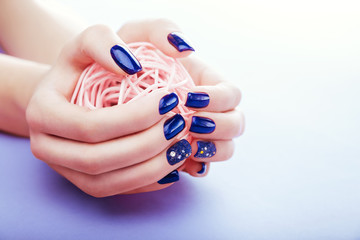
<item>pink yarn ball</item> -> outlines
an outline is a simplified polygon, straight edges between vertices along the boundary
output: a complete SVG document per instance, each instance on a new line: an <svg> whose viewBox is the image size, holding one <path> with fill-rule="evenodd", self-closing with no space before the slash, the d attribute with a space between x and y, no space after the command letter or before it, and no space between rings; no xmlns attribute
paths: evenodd
<svg viewBox="0 0 360 240"><path fill-rule="evenodd" d="M186 127L181 133L177 135L177 139L184 138L191 142L190 136L188 133L190 116L195 112L184 106L186 100L188 91L195 85L192 79L184 67L177 59L167 56L150 43L141 42L127 44L128 46L142 65L143 70L136 74L123 76L112 73L106 70L96 63L89 66L82 73L78 81L71 99L72 103L92 109L107 107L129 103L146 95L157 89L166 89L171 92L175 92L179 98L179 105L166 115L172 116L178 112L183 116L186 122Z"/></svg>

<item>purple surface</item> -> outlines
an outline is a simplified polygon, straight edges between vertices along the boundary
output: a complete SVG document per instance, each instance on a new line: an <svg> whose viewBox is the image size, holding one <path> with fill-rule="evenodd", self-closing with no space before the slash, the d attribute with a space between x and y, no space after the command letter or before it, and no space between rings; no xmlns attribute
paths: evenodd
<svg viewBox="0 0 360 240"><path fill-rule="evenodd" d="M205 201L200 196L195 194L196 190L188 177L183 173L181 181L169 188L158 192L110 197L101 199L94 198L83 193L66 180L61 177L44 163L34 158L31 153L28 140L0 133L0 149L1 153L0 170L0 190L1 194L0 203L0 239L116 239L144 239L161 239L178 232L178 237L172 235L172 239L183 238L185 233L179 227L185 225L193 237L203 238L217 235L211 231L211 222L195 224L190 224L195 215L194 209ZM208 233L202 233L201 228L209 228Z"/></svg>

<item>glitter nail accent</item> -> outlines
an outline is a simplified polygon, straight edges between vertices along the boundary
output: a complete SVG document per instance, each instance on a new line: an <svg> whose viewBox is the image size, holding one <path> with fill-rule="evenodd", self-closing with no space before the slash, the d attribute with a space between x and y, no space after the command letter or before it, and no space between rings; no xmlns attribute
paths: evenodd
<svg viewBox="0 0 360 240"><path fill-rule="evenodd" d="M194 157L201 158L209 158L215 155L216 151L216 148L214 143L212 142L201 141L197 141L198 150L194 156Z"/></svg>
<svg viewBox="0 0 360 240"><path fill-rule="evenodd" d="M170 147L167 151L167 159L170 165L173 165L185 159L191 155L191 151L192 152L190 143L187 140L183 139L182 139Z"/></svg>

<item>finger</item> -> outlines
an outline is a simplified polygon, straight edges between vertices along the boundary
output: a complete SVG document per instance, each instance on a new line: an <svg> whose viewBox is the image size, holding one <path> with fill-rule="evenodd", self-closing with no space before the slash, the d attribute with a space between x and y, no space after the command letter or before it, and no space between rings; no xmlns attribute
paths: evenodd
<svg viewBox="0 0 360 240"><path fill-rule="evenodd" d="M214 162L223 161L227 160L231 158L234 152L235 147L234 142L233 140L213 141L208 140L204 139L193 139L192 144L193 154L191 158L193 161L202 162Z"/></svg>
<svg viewBox="0 0 360 240"><path fill-rule="evenodd" d="M165 104L166 111L170 111L167 104L163 103L169 101L173 108L177 103L176 101L174 105L173 97L169 97L167 90L157 90L148 95L129 103L106 108L91 110L69 103L64 97L55 92L49 91L44 91L31 100L36 102L31 104L27 112L27 119L33 129L42 132L66 138L90 143L99 142L138 132L148 128L153 125L166 116L159 113Z"/></svg>
<svg viewBox="0 0 360 240"><path fill-rule="evenodd" d="M163 189L168 187L172 185L180 179L178 170L175 170L173 171L155 183L136 189L132 190L131 191L122 193L123 194L131 194L145 192L155 191Z"/></svg>
<svg viewBox="0 0 360 240"><path fill-rule="evenodd" d="M194 108L198 111L214 111L219 112L228 111L233 109L239 104L241 97L241 92L237 86L229 82L225 81L223 77L196 57L191 56L187 58L181 59L181 61L187 70L194 81L196 86L189 91L188 98L186 104L189 108Z"/></svg>
<svg viewBox="0 0 360 240"><path fill-rule="evenodd" d="M163 133L163 127L165 120L162 121L150 128L139 133L99 143L91 144L57 137L57 136L39 133L32 133L31 144L32 152L37 158L50 164L54 164L69 168L80 172L95 175L130 166L151 158L157 155L172 144L175 138L167 141Z"/></svg>
<svg viewBox="0 0 360 240"><path fill-rule="evenodd" d="M181 32L180 28L176 25L170 21L165 19L153 19L155 20L137 21L130 22L122 26L118 32L118 34L126 43L135 42L149 42L153 44L164 53L169 56L176 58L182 58L187 56L191 54L194 50L189 41Z"/></svg>
<svg viewBox="0 0 360 240"><path fill-rule="evenodd" d="M194 115L191 120L190 133L193 137L202 139L219 140L229 140L235 137L239 136L243 133L245 125L244 116L242 112L237 110L233 110L225 113L205 112L199 112Z"/></svg>
<svg viewBox="0 0 360 240"><path fill-rule="evenodd" d="M186 101L185 106L197 111L220 112L224 112L229 111L235 108L239 104L241 97L241 93L239 89L234 85L226 82L222 82L218 84L213 86L196 86L189 90Z"/></svg>
<svg viewBox="0 0 360 240"><path fill-rule="evenodd" d="M153 158L130 167L124 168L98 175L91 175L75 171L74 170L59 166L50 164L50 166L86 193L96 197L102 197L109 196L131 191L157 182L161 178L167 175L179 167L184 163L185 158L183 158L178 162L171 165L167 160L167 151L164 151ZM178 146L177 143L182 142L179 141L172 146ZM188 142L188 144L187 148L191 146Z"/></svg>
<svg viewBox="0 0 360 240"><path fill-rule="evenodd" d="M210 166L210 163L208 162L201 162L193 161L191 158L187 160L185 168L184 167L183 171L194 177L204 177L208 174Z"/></svg>
<svg viewBox="0 0 360 240"><path fill-rule="evenodd" d="M224 82L226 82L224 78L217 72L211 67L206 64L196 56L188 56L190 57L180 59L180 61L184 66L189 73L196 85L200 85L204 86L209 85L215 85Z"/></svg>
<svg viewBox="0 0 360 240"><path fill-rule="evenodd" d="M127 47L125 43L108 27L104 25L96 25L91 27L90 27L84 31L76 38L65 46L60 56L59 62L69 69L74 69L74 67L82 70L91 63L96 62L109 71L121 75L134 74L142 70L141 65L136 58Z"/></svg>
<svg viewBox="0 0 360 240"><path fill-rule="evenodd" d="M147 186L136 189L126 192L120 193L123 194L134 194L138 193L149 192L161 190L167 188L175 183L163 184L154 183Z"/></svg>

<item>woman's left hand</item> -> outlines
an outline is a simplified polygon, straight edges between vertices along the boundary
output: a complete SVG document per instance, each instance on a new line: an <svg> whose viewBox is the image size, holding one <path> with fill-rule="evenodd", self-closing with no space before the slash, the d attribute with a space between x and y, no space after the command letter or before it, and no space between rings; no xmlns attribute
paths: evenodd
<svg viewBox="0 0 360 240"><path fill-rule="evenodd" d="M240 136L244 130L244 114L236 108L240 101L241 97L241 92L235 85L225 81L219 74L198 59L189 55L193 49L175 24L165 19L159 19L126 23L117 33L126 43L143 41L150 42L167 55L175 58L179 58L191 76L194 81L196 86L189 91L187 105L188 107L196 112L192 118L192 124L190 129L190 133L193 138L192 147L193 151L191 157L186 160L186 165L180 169L196 177L202 177L207 175L210 163L220 161L228 160L233 155L234 149L234 145L233 138ZM155 183L127 193L137 193L138 192L153 191L164 187ZM168 39L169 34L174 33L181 37L179 42L175 44ZM178 43L186 50L179 49Z"/></svg>

